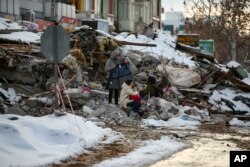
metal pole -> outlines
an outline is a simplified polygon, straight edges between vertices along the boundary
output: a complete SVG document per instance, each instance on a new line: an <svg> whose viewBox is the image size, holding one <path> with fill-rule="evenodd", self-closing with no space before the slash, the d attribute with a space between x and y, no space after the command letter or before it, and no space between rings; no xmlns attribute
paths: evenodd
<svg viewBox="0 0 250 167"><path fill-rule="evenodd" d="M57 69L58 57L58 52L57 37L58 34L56 33L58 32L57 30L57 26L56 26L54 27L53 28L53 37L54 53L54 68L55 84L55 109L58 109L58 104L57 89L58 73Z"/></svg>

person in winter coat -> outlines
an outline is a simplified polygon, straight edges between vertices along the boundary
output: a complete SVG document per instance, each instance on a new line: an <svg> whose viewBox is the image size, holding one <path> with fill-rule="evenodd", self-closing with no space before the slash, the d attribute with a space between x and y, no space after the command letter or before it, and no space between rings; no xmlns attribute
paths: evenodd
<svg viewBox="0 0 250 167"><path fill-rule="evenodd" d="M122 90L121 90L119 102L121 106L122 107L124 108L131 107L133 111L139 114L139 115L143 115L142 114L140 111L141 101L140 103L141 97L140 99L139 93L136 89L135 91L136 88L135 88L133 80L127 80L123 83L122 88Z"/></svg>
<svg viewBox="0 0 250 167"><path fill-rule="evenodd" d="M155 97L161 97L163 93L163 91L155 85L156 81L156 80L153 76L149 76L148 78L147 85L145 89L140 91L140 96L143 97L147 95L151 96L150 97L154 96Z"/></svg>
<svg viewBox="0 0 250 167"><path fill-rule="evenodd" d="M105 67L105 72L107 72L108 76L108 83L109 95L108 99L109 103L112 103L113 94L114 92L115 104L119 105L118 104L119 92L121 88L121 84L119 80L120 79L120 75L118 72L118 68L121 68L121 65L128 62L127 61L126 58L123 56L119 50L114 50L111 54L109 59L107 61Z"/></svg>

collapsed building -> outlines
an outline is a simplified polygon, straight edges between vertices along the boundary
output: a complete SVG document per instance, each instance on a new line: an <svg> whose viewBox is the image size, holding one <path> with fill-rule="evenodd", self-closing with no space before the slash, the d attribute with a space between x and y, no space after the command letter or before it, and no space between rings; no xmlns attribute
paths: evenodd
<svg viewBox="0 0 250 167"><path fill-rule="evenodd" d="M142 105L141 109L145 112L143 118L147 118L167 120L174 117L177 117L184 120L197 121L208 121L210 113L229 113L240 118L246 118L250 110L250 87L248 80L248 76L241 77L241 73L237 69L240 65L232 62L225 66L216 63L213 58L209 58L203 57L194 53L183 53L175 49L174 38L169 35L162 33L157 34L158 38L153 40L143 35L139 35L122 33L115 37L87 28L81 28L70 33L70 50L68 55L58 65L62 78L59 78L59 87L66 110L90 119L97 118L107 123L114 123L125 124L138 123L139 118L135 115L127 116L126 112L117 106L107 103L107 92L105 89L105 77L104 66L111 52L118 47L129 59L130 64L134 79L138 82L141 89L145 86L148 76L154 76L156 79L156 85L165 92L162 97L158 98L147 96L147 103ZM12 39L0 36L0 113L5 114L12 114L41 116L54 113L55 98L55 89L54 64L48 61L41 53L41 48L39 39L41 34L37 34L35 41L28 41L20 39ZM166 52L158 48L159 52L152 47L161 47L170 47L171 52ZM70 96L70 100L67 99L66 93ZM61 83L65 83L66 87Z"/></svg>

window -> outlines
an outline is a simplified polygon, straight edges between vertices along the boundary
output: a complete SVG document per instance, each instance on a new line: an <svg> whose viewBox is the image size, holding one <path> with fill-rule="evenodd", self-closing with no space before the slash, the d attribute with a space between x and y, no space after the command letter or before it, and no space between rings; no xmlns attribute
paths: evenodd
<svg viewBox="0 0 250 167"><path fill-rule="evenodd" d="M125 1L120 1L118 5L118 18L121 19L128 19L129 7L129 2Z"/></svg>
<svg viewBox="0 0 250 167"><path fill-rule="evenodd" d="M139 21L144 22L144 18L143 5L141 4L136 4L135 7L135 21Z"/></svg>
<svg viewBox="0 0 250 167"><path fill-rule="evenodd" d="M102 5L101 13L102 13L103 18L106 18L108 14L108 6L109 8L108 4L109 5L107 0L106 1L102 1L103 4Z"/></svg>
<svg viewBox="0 0 250 167"><path fill-rule="evenodd" d="M148 24L150 23L150 18L149 7L147 5L145 8L145 23L149 23Z"/></svg>

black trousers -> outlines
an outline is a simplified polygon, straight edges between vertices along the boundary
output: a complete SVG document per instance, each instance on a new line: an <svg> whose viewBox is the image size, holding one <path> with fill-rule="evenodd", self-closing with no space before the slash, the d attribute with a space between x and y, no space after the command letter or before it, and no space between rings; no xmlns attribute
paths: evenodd
<svg viewBox="0 0 250 167"><path fill-rule="evenodd" d="M140 107L141 105L140 101L130 101L132 102L128 102L127 105L128 107L132 107L132 111L139 113L140 113Z"/></svg>
<svg viewBox="0 0 250 167"><path fill-rule="evenodd" d="M115 104L119 105L118 104L119 92L119 90L117 89L109 89L109 98L108 96L109 103L112 103L113 93L114 91Z"/></svg>

